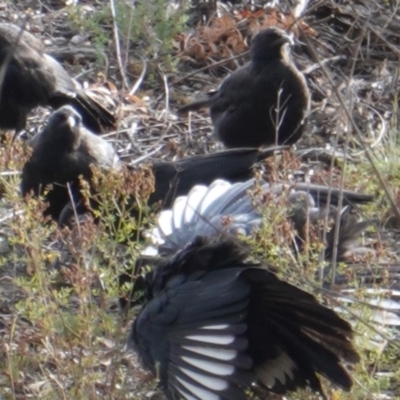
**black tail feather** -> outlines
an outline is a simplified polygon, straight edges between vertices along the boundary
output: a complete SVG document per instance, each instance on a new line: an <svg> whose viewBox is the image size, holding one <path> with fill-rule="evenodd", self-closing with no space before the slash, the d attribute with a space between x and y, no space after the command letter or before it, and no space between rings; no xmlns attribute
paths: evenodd
<svg viewBox="0 0 400 400"><path fill-rule="evenodd" d="M225 179L232 183L236 182L245 181L252 178L254 172L253 168L256 163L274 154L274 152L287 148L287 146L274 146L261 150L253 148L234 149L211 154L191 157L180 160L176 162L154 162L152 167L155 178L155 191L150 197L149 202L153 203L161 201L164 207L168 207L172 205L173 201L177 196L186 195L195 184L210 185L215 179Z"/></svg>
<svg viewBox="0 0 400 400"><path fill-rule="evenodd" d="M190 111L198 111L199 109L206 108L210 107L211 98L212 96L215 92L211 92L205 96L198 99L184 106L180 107L177 111L178 114L184 114Z"/></svg>
<svg viewBox="0 0 400 400"><path fill-rule="evenodd" d="M343 191L327 186L313 184L301 183L296 183L293 187L297 190L301 190L309 193L315 200L316 204L327 204L329 199L330 200L329 204L337 206L339 202L339 199L342 195L343 201L343 205L366 204L371 202L375 197L372 195L346 190Z"/></svg>

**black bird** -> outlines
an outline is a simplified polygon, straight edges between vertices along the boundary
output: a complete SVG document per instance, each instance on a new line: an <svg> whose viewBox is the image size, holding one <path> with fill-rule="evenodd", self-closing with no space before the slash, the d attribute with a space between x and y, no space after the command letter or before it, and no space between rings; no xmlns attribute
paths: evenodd
<svg viewBox="0 0 400 400"><path fill-rule="evenodd" d="M237 70L224 80L219 90L210 93L204 98L198 100L179 109L179 113L196 110L203 107L209 107L216 137L228 148L241 147L258 147L262 145L283 144L293 144L299 140L304 130L304 124L310 105L310 95L305 78L296 67L290 58L288 48L291 38L278 28L273 27L262 31L255 36L251 45L251 61L244 66Z"/></svg>
<svg viewBox="0 0 400 400"><path fill-rule="evenodd" d="M351 326L333 311L321 305L314 296L278 278L268 265L249 262L249 251L227 235L215 233L210 236L202 236L203 228L196 224L203 220L203 214L196 218L193 211L189 217L184 211L177 216L176 222L192 219L192 223L183 241L181 236L175 237L178 250L168 258L162 260L154 270L144 276L145 304L134 322L128 343L137 351L144 366L157 375L161 387L168 400L187 399L206 400L210 399L245 400L251 392L261 399L272 393L284 394L289 391L307 387L325 397L319 377L323 376L333 384L349 391L353 383L344 365L359 362L359 357L351 342L353 334ZM180 228L176 227L173 237Z"/></svg>
<svg viewBox="0 0 400 400"><path fill-rule="evenodd" d="M121 165L111 145L100 137L93 134L82 126L80 115L69 106L64 106L52 114L44 130L29 141L33 149L32 155L23 168L21 189L23 197L30 192L36 195L42 194L47 185L53 184L53 188L47 195L47 200L49 204L46 214L58 221L62 212L70 202L70 195L66 183L70 183L76 204L80 201L79 188L79 176L82 175L89 183L92 176L91 165L100 166L105 170L120 169ZM155 178L155 189L149 199L149 204L159 203L163 207L169 207L177 196L188 193L192 186L196 184L210 184L214 179L221 178L226 179L232 182L249 179L252 175L252 168L254 164L273 153L274 148L261 151L254 149L238 149L202 156L195 156L175 162L154 162L151 167Z"/></svg>
<svg viewBox="0 0 400 400"><path fill-rule="evenodd" d="M72 193L74 200L78 202L80 198L79 187L79 177L82 176L85 180L90 182L92 175L91 165L95 165L105 170L118 170L122 167L119 159L112 146L105 140L91 132L82 126L82 116L70 106L63 106L51 115L43 131L34 136L29 142L33 150L30 158L23 167L21 187L22 195L25 196L30 193L36 196L41 195L48 185L53 184L53 187L46 196L50 206L44 213L57 220L62 210L70 200L70 193ZM70 190L66 185L70 183Z"/></svg>
<svg viewBox="0 0 400 400"><path fill-rule="evenodd" d="M114 116L82 89L76 81L72 79L61 65L52 57L45 53L45 49L42 43L27 31L23 31L18 26L8 23L0 23L0 68L3 78L0 87L0 129L15 129L17 133L25 127L28 113L37 106L49 106L55 109L68 104L72 105L81 114L84 125L93 131L98 133L102 132L102 127L113 127L116 121Z"/></svg>

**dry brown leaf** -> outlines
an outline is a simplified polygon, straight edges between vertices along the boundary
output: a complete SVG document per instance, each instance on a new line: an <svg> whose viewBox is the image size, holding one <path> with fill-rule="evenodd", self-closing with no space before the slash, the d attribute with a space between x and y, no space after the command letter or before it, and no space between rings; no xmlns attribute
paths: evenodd
<svg viewBox="0 0 400 400"><path fill-rule="evenodd" d="M246 50L247 46L241 34L241 33L236 31L231 35L227 38L226 44L237 54L243 53Z"/></svg>
<svg viewBox="0 0 400 400"><path fill-rule="evenodd" d="M106 80L104 84L106 85L111 92L118 92L118 90L115 84L107 80Z"/></svg>
<svg viewBox="0 0 400 400"><path fill-rule="evenodd" d="M211 28L217 30L215 31L219 31L220 35L223 35L233 29L236 29L236 25L232 17L227 14L225 14L221 17L215 18L211 20L210 26Z"/></svg>
<svg viewBox="0 0 400 400"><path fill-rule="evenodd" d="M209 26L204 28L204 32L209 41L216 44L230 35L236 31L236 26L234 20L228 15L226 14L221 17L212 19Z"/></svg>
<svg viewBox="0 0 400 400"><path fill-rule="evenodd" d="M185 54L193 57L197 60L203 60L207 58L206 49L205 51L204 45L200 43L198 38L196 37L191 37L187 42L186 40L186 45L184 49Z"/></svg>
<svg viewBox="0 0 400 400"><path fill-rule="evenodd" d="M145 106L145 104L142 99L141 99L135 95L132 95L128 93L124 95L124 100L130 101L134 103L136 103L142 106Z"/></svg>
<svg viewBox="0 0 400 400"><path fill-rule="evenodd" d="M235 16L238 21L241 21L247 19L255 19L259 18L263 15L265 11L262 9L260 9L253 11L249 9L246 8L236 13Z"/></svg>

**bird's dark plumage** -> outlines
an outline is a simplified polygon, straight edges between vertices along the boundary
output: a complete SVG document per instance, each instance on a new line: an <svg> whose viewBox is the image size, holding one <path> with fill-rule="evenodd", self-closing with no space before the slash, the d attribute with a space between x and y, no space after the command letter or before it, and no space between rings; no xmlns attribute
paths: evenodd
<svg viewBox="0 0 400 400"><path fill-rule="evenodd" d="M269 28L256 35L251 45L251 61L224 80L219 90L210 93L204 98L181 108L178 112L182 113L204 107L209 107L215 135L227 148L242 147L258 147L262 145L283 144L293 144L299 140L304 130L304 121L309 109L310 97L309 92L305 78L298 70L289 57L288 48L289 38L284 32L277 28Z"/></svg>
<svg viewBox="0 0 400 400"><path fill-rule="evenodd" d="M233 242L219 237L209 238L198 236L184 248L178 251L146 277L146 303L135 320L130 337L130 343L137 352L145 366L158 376L162 388L168 399L227 400L246 400L250 391L264 399L268 393L283 393L303 387L309 387L314 391L323 393L319 377L321 375L344 390L349 390L352 384L350 376L343 364L359 362L359 357L351 342L352 334L351 326L333 311L319 304L316 298L300 289L279 279L275 274L267 270L265 265L255 264L246 261L248 254Z"/></svg>
<svg viewBox="0 0 400 400"><path fill-rule="evenodd" d="M145 367L157 375L161 387L167 399L226 400L246 400L250 393L263 400L270 393L284 394L289 391L307 387L325 397L319 376L323 376L333 384L348 391L353 383L345 365L359 362L359 357L351 342L353 334L351 326L333 311L321 305L314 296L278 278L270 266L249 262L248 247L240 242L236 234L249 235L262 224L263 205L267 208L276 207L286 200L288 216L294 223L300 240L303 229L308 222L318 228L325 213L335 210L341 214L341 221L347 221L346 208L338 209L342 195L344 204L369 201L372 197L348 191L341 193L333 188L310 184L258 184L253 180L232 184L218 179L209 186L197 185L185 196L178 197L170 210L161 211L156 229L151 232L152 244L157 246L158 256L143 258L144 263L153 267L152 271L140 276L135 282L134 289L142 291L145 303L133 324L129 342L139 355ZM358 229L339 232L339 258L351 249L350 236L354 240L367 225L353 220Z"/></svg>
<svg viewBox="0 0 400 400"><path fill-rule="evenodd" d="M206 155L200 155L184 158L175 162L154 162L151 167L155 177L155 191L149 198L150 203L161 201L163 207L170 207L177 196L186 195L194 185L201 184L208 185L218 178L227 180L232 183L250 179L253 175L253 168L256 163L274 154L274 150L280 150L285 147L280 146L259 150L252 148L248 148L234 149Z"/></svg>
<svg viewBox="0 0 400 400"><path fill-rule="evenodd" d="M61 65L53 58L45 53L45 49L41 42L27 31L21 32L20 28L12 24L6 23L0 23L0 68L4 70L4 77L0 87L0 129L14 129L18 132L25 127L28 113L37 106L49 106L55 109L67 104L71 105L81 114L84 125L96 133L102 132L102 127L111 127L115 125L115 117L108 111L80 88L78 83L72 79Z"/></svg>
<svg viewBox="0 0 400 400"><path fill-rule="evenodd" d="M79 187L78 183L80 174L88 181L91 177L91 165L99 166L106 170L119 168L120 164L111 145L100 137L92 134L80 124L80 116L70 107L66 106L52 114L45 129L30 141L33 151L31 158L24 166L22 176L22 192L23 196L32 191L36 195L41 194L47 185L53 184L53 189L46 195L50 206L46 212L58 221L62 211L70 202L70 196L66 184L71 183L75 188ZM163 208L171 205L176 196L188 193L191 187L196 184L209 184L218 177L234 182L250 178L252 174L252 168L255 163L272 154L275 148L262 150L252 149L236 149L208 155L191 157L175 162L154 162L152 168L155 178L155 190L150 197L149 204L160 203ZM74 190L75 200L79 200L79 192ZM70 124L74 121L75 125Z"/></svg>
<svg viewBox="0 0 400 400"><path fill-rule="evenodd" d="M82 126L82 117L70 106L64 106L53 113L49 119L44 130L32 138L29 143L33 149L32 155L23 168L22 175L21 189L23 197L29 193L40 195L48 185L54 184L47 196L49 207L45 212L57 220L65 205L69 203L70 197L67 184L70 184L70 190L75 198L75 200L79 199L79 177L81 176L89 182L92 175L91 165L95 165L105 170L120 169L120 162L112 146L102 138L92 133Z"/></svg>

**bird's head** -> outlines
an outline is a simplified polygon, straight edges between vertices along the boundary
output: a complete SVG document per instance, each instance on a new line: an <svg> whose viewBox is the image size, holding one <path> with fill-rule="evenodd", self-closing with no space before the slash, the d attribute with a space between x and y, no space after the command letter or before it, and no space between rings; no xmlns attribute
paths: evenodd
<svg viewBox="0 0 400 400"><path fill-rule="evenodd" d="M51 144L57 148L59 147L67 151L71 151L75 150L79 147L82 127L82 117L75 109L70 106L63 106L57 110L51 115L45 128L42 133L43 139L47 144Z"/></svg>
<svg viewBox="0 0 400 400"><path fill-rule="evenodd" d="M260 60L266 60L266 61L277 58L281 58L282 52L289 46L294 44L292 37L282 30L276 27L271 27L260 32L256 35L252 41L250 53L251 53L251 58L253 61Z"/></svg>

